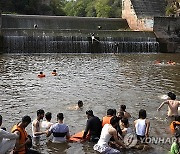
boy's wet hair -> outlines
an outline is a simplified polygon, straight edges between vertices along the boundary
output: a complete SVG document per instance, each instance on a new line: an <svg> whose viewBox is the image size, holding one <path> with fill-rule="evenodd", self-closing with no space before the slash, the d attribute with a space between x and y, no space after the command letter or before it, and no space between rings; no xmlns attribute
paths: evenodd
<svg viewBox="0 0 180 154"><path fill-rule="evenodd" d="M39 109L38 111L37 109L37 116L45 113L43 109Z"/></svg>
<svg viewBox="0 0 180 154"><path fill-rule="evenodd" d="M113 116L114 114L114 110L112 109L108 109L107 111L107 115L109 115Z"/></svg>
<svg viewBox="0 0 180 154"><path fill-rule="evenodd" d="M176 99L176 95L174 93L170 92L167 94L172 100L175 100Z"/></svg>
<svg viewBox="0 0 180 154"><path fill-rule="evenodd" d="M58 113L57 116L58 121L59 120L63 120L64 118L63 113Z"/></svg>
<svg viewBox="0 0 180 154"><path fill-rule="evenodd" d="M31 123L31 119L30 116L27 115L22 118L22 122L24 123L28 122L26 123Z"/></svg>
<svg viewBox="0 0 180 154"><path fill-rule="evenodd" d="M79 100L78 102L78 106L81 107L83 106L83 104L82 100Z"/></svg>
<svg viewBox="0 0 180 154"><path fill-rule="evenodd" d="M110 124L113 125L117 124L118 122L119 124L119 118L117 116L113 116L110 120Z"/></svg>
<svg viewBox="0 0 180 154"><path fill-rule="evenodd" d="M92 116L93 116L93 111L91 110L87 110L86 113L87 115Z"/></svg>
<svg viewBox="0 0 180 154"><path fill-rule="evenodd" d="M113 115L116 116L117 111L115 110L117 109L112 109L114 113Z"/></svg>
<svg viewBox="0 0 180 154"><path fill-rule="evenodd" d="M45 118L50 121L52 117L52 113L51 112L47 112L45 115Z"/></svg>
<svg viewBox="0 0 180 154"><path fill-rule="evenodd" d="M126 109L126 105L121 105L120 107L122 111L125 111Z"/></svg>
<svg viewBox="0 0 180 154"><path fill-rule="evenodd" d="M139 118L144 119L147 117L146 110L142 109L139 111Z"/></svg>

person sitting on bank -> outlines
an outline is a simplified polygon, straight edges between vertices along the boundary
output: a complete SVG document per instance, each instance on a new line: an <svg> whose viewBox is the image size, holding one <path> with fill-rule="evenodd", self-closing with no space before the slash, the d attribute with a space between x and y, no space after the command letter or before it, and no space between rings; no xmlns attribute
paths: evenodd
<svg viewBox="0 0 180 154"><path fill-rule="evenodd" d="M15 153L13 154L33 154L31 153L35 154L39 154L39 152L35 150L31 149L32 143L31 137L28 135L25 129L31 122L31 118L28 116L24 116L21 121L21 122L13 126L12 131L12 133L14 133L18 135L18 139L16 141L15 147L13 152Z"/></svg>
<svg viewBox="0 0 180 154"><path fill-rule="evenodd" d="M113 116L110 121L110 124L105 124L103 128L102 129L101 133L100 138L97 144L95 144L93 148L94 150L104 154L113 154L117 153L119 154L120 152L120 151L109 146L110 140L113 136L115 142L119 147L116 148L122 147L125 148L125 146L122 141L119 140L117 134L116 128L119 123L119 118L117 116Z"/></svg>
<svg viewBox="0 0 180 154"><path fill-rule="evenodd" d="M18 135L14 133L10 133L5 130L2 128L0 128L0 154L10 153L13 149L15 145L16 141L16 140L19 136ZM2 124L2 117L0 114L0 127Z"/></svg>
<svg viewBox="0 0 180 154"><path fill-rule="evenodd" d="M124 112L124 118L130 118L131 117L130 112L129 114L126 110L126 105L121 105L120 107L120 111Z"/></svg>
<svg viewBox="0 0 180 154"><path fill-rule="evenodd" d="M52 117L52 113L51 112L47 112L45 115L45 119L47 120L43 121L42 120L41 127L44 128L46 130L48 130L53 124L51 121Z"/></svg>
<svg viewBox="0 0 180 154"><path fill-rule="evenodd" d="M63 119L64 119L63 113L58 113L57 116L57 123L52 125L48 131L45 133L47 133L47 137L49 137L52 133L53 135L53 137L52 142L54 143L58 143L67 142L65 141L69 140L70 137L69 128L66 124L63 123Z"/></svg>
<svg viewBox="0 0 180 154"><path fill-rule="evenodd" d="M149 131L150 125L150 121L147 119L145 118L147 117L146 110L142 109L139 111L139 117L138 119L134 121L135 130L137 137L138 140L142 141L148 137L149 137Z"/></svg>
<svg viewBox="0 0 180 154"><path fill-rule="evenodd" d="M87 112L86 110L86 114L88 119L87 121L85 130L83 135L83 139L87 139L86 138L89 131L90 141L95 142L97 142L99 139L101 133L102 127L102 123L98 117L96 115L95 117L92 110L88 110Z"/></svg>
<svg viewBox="0 0 180 154"><path fill-rule="evenodd" d="M170 99L167 100L163 102L162 103L158 108L157 111L161 111L160 110L166 103L168 106L168 114L167 112L168 117L173 117L178 115L178 108L180 104L180 101L177 101L176 99L176 95L174 93L170 92L167 94Z"/></svg>
<svg viewBox="0 0 180 154"><path fill-rule="evenodd" d="M56 70L52 70L54 71L51 73L53 76L57 76L57 74Z"/></svg>
<svg viewBox="0 0 180 154"><path fill-rule="evenodd" d="M44 75L43 72L40 72L38 75L39 78L41 78L45 77L45 73Z"/></svg>
<svg viewBox="0 0 180 154"><path fill-rule="evenodd" d="M110 124L110 119L113 117L114 113L113 109L108 109L107 111L107 115L103 117L102 122L102 127L106 124Z"/></svg>

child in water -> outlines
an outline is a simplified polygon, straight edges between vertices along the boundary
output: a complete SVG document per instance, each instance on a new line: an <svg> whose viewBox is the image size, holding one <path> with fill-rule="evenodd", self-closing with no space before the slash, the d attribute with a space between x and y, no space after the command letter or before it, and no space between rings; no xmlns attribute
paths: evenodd
<svg viewBox="0 0 180 154"><path fill-rule="evenodd" d="M79 100L77 105L75 106L71 106L66 109L70 110L75 110L82 109L83 108L83 104L82 100Z"/></svg>
<svg viewBox="0 0 180 154"><path fill-rule="evenodd" d="M147 119L146 118L147 114L146 116L146 110L142 109L139 111L139 117L138 119L134 121L135 130L136 130L137 139L140 141L142 141L146 139L149 135L149 133L150 121Z"/></svg>
<svg viewBox="0 0 180 154"><path fill-rule="evenodd" d="M45 73L44 75L43 72L40 72L38 75L39 78L41 78L45 77Z"/></svg>
<svg viewBox="0 0 180 154"><path fill-rule="evenodd" d="M54 71L51 73L53 76L57 76L57 74L56 70L52 70Z"/></svg>

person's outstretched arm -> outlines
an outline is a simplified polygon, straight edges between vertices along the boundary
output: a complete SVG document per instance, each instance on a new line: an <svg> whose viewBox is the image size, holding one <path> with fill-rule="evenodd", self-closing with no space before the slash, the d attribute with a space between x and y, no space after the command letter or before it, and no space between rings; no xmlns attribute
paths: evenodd
<svg viewBox="0 0 180 154"><path fill-rule="evenodd" d="M88 134L88 132L90 128L90 123L88 119L86 126L86 128L83 135L83 139L85 139L87 134Z"/></svg>
<svg viewBox="0 0 180 154"><path fill-rule="evenodd" d="M162 102L162 104L158 107L157 111L161 111L159 110L165 105L163 104L168 104L168 101L166 101Z"/></svg>

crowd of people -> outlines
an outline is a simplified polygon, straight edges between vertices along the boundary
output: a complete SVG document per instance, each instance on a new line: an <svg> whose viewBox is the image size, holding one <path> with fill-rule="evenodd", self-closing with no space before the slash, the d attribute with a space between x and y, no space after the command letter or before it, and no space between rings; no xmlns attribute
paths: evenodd
<svg viewBox="0 0 180 154"><path fill-rule="evenodd" d="M139 110L139 115L138 119L133 122L133 124L128 123L130 118L131 118L131 114L126 111L126 105L121 105L119 110L117 114L115 109L108 109L106 115L101 119L94 115L92 110L86 110L87 121L85 129L82 135L81 141L89 141L94 143L93 149L98 152L107 154L114 153L120 153L121 150L125 148L130 148L124 142L124 138L127 134L134 133L137 138L138 144L146 144L142 142L149 137L150 121L147 117L146 110L142 109ZM23 116L21 122L13 126L11 132L7 132L5 128L0 128L0 154L4 154L9 152L16 154L36 154L41 153L31 148L33 143L32 140L39 140L42 134L47 137L52 136L51 141L54 143L62 143L70 141L71 136L70 131L68 125L63 123L64 117L63 113L57 113L57 123L51 123L52 113L49 112L45 113L43 109L37 110L37 116L35 120L31 120L30 116ZM170 127L172 131L175 135L175 137L180 138L180 118L178 115L178 107L180 102L176 100L176 95L170 91L168 94L169 98L165 101L159 106L158 111L166 104L168 105L168 116L175 117L175 120L171 123ZM179 154L180 150L178 140L172 144L171 149L171 154ZM26 128L32 121L32 137L26 133ZM76 108L83 108L83 102L78 100L78 104ZM0 127L2 124L2 117L0 114ZM44 115L46 120L43 121Z"/></svg>

